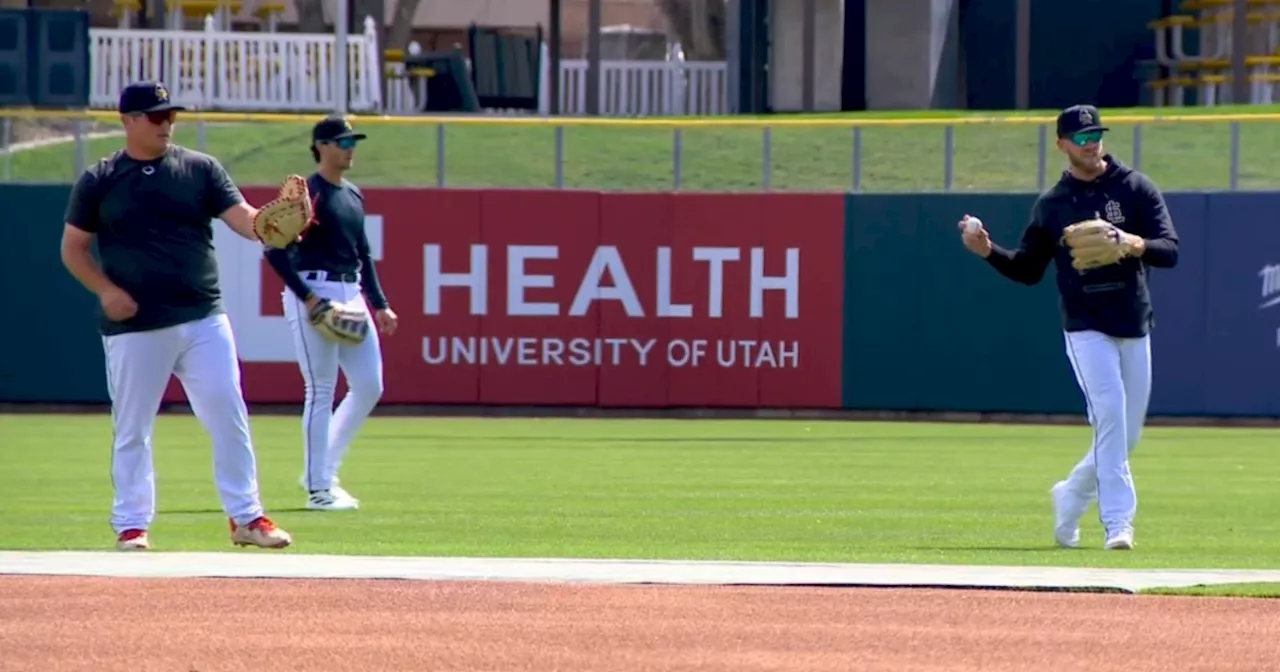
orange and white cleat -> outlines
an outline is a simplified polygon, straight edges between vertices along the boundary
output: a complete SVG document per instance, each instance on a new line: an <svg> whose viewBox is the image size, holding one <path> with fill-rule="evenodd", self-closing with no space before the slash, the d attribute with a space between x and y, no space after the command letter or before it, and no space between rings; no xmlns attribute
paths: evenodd
<svg viewBox="0 0 1280 672"><path fill-rule="evenodd" d="M118 535L116 546L118 550L127 551L148 550L150 547L148 535L147 531L138 529L130 529L122 532Z"/></svg>
<svg viewBox="0 0 1280 672"><path fill-rule="evenodd" d="M231 537L232 542L238 546L253 546L276 549L288 547L293 542L290 534L277 527L267 516L262 516L242 527L235 524L234 520L230 521Z"/></svg>

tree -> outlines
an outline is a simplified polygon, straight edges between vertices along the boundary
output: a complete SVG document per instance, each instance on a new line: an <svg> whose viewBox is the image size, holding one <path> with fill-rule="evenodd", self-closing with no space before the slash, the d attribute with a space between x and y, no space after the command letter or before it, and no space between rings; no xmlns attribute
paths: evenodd
<svg viewBox="0 0 1280 672"><path fill-rule="evenodd" d="M421 0L398 0L396 6L386 44L386 48L406 50L411 38L413 26L413 20Z"/></svg>
<svg viewBox="0 0 1280 672"><path fill-rule="evenodd" d="M725 0L653 0L666 20L671 38L680 42L687 60L724 60L726 56L724 37L727 10Z"/></svg>

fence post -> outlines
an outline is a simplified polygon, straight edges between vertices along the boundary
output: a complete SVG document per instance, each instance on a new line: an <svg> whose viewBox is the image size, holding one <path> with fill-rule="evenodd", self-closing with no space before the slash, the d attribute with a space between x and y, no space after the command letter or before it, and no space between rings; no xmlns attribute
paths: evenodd
<svg viewBox="0 0 1280 672"><path fill-rule="evenodd" d="M672 161L673 163L673 190L678 192L681 188L682 182L682 154L683 146L682 131L681 127L677 126L673 130Z"/></svg>
<svg viewBox="0 0 1280 672"><path fill-rule="evenodd" d="M771 127L767 125L763 127L762 150L762 188L767 191L771 189L772 138Z"/></svg>
<svg viewBox="0 0 1280 672"><path fill-rule="evenodd" d="M862 127L855 125L853 128L852 171L852 188L854 192L861 192L862 152Z"/></svg>
<svg viewBox="0 0 1280 672"><path fill-rule="evenodd" d="M1142 147L1141 143L1142 135L1141 131L1142 127L1141 123L1135 123L1134 127L1133 144L1133 150L1132 169L1141 171Z"/></svg>
<svg viewBox="0 0 1280 672"><path fill-rule="evenodd" d="M3 136L4 158L3 181L8 181L12 179L11 169L12 171L12 119L6 116L3 120Z"/></svg>
<svg viewBox="0 0 1280 672"><path fill-rule="evenodd" d="M1045 188L1047 176L1046 172L1048 135L1047 124L1040 124L1038 135L1038 155L1037 178L1037 190L1043 192Z"/></svg>
<svg viewBox="0 0 1280 672"><path fill-rule="evenodd" d="M1237 191L1239 186L1240 141L1240 127L1238 121L1232 121L1230 128L1230 155L1229 178L1229 187L1231 191Z"/></svg>
<svg viewBox="0 0 1280 672"><path fill-rule="evenodd" d="M950 124L945 126L944 137L944 191L951 191L953 184L954 160L954 126Z"/></svg>
<svg viewBox="0 0 1280 672"><path fill-rule="evenodd" d="M436 182L438 188L445 188L446 165L445 142L445 127L443 123L438 123L436 135L437 149L437 173Z"/></svg>
<svg viewBox="0 0 1280 672"><path fill-rule="evenodd" d="M564 127L561 125L555 125L555 185L557 189L564 189Z"/></svg>
<svg viewBox="0 0 1280 672"><path fill-rule="evenodd" d="M82 118L77 118L75 124L75 171L72 178L75 179L85 170L86 164L86 155L85 120Z"/></svg>

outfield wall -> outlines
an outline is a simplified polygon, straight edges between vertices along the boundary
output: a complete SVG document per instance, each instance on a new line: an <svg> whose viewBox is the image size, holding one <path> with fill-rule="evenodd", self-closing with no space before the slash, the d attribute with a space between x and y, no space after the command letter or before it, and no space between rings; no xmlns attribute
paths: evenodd
<svg viewBox="0 0 1280 672"><path fill-rule="evenodd" d="M383 285L401 319L401 331L386 339L386 403L562 405L614 407L759 407L1079 414L1084 406L1064 355L1052 275L1033 289L1006 281L961 247L954 226L964 212L980 215L999 241L1013 245L1026 221L1033 194L640 194L563 190L418 190L367 188L369 230ZM1280 351L1280 230L1272 224L1280 193L1176 193L1166 195L1184 246L1179 268L1153 271L1157 326L1154 342L1155 386L1151 412L1161 415L1280 416ZM0 186L6 224L0 277L17 329L5 332L0 372L0 402L91 403L107 401L100 340L95 331L96 302L62 269L57 244L69 186ZM243 361L246 396L254 403L299 403L303 392L280 304L282 288L257 247L216 226L224 294ZM272 189L247 188L251 201L267 201ZM183 399L175 382L166 398Z"/></svg>

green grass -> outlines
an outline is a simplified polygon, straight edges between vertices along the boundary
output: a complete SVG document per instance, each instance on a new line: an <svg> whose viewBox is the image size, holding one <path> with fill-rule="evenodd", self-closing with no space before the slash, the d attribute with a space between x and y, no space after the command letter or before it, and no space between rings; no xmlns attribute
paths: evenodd
<svg viewBox="0 0 1280 672"><path fill-rule="evenodd" d="M564 186L609 190L667 190L673 188L673 129L614 125L564 128ZM550 126L446 125L444 149L447 187L555 187L555 134ZM293 122L208 123L203 145L192 122L180 123L176 141L218 155L241 185L276 184L286 173L310 170L308 123ZM1219 121L1179 121L1143 124L1141 168L1166 190L1228 189L1230 182L1230 124ZM1038 128L1029 124L986 123L955 126L954 191L1036 191L1038 170ZM943 126L865 127L862 132L861 189L873 192L941 191L944 185L944 130ZM777 127L772 130L771 188L779 190L844 191L853 188L853 134L849 127ZM762 189L762 131L758 127L684 127L681 189L693 191L745 191ZM366 186L435 186L437 182L437 126L369 123L360 127L372 136L359 150L352 178ZM1280 188L1280 121L1250 121L1241 123L1239 184L1242 189ZM15 181L68 182L76 178L73 142L22 151L0 161L0 173ZM988 112L918 112L804 115L812 119L941 118L1003 116L1052 118L1054 111L994 115ZM1134 124L1108 123L1113 129L1105 147L1125 162L1133 161ZM1276 113L1280 106L1247 106L1240 108L1182 108L1176 114ZM119 148L119 137L88 141L85 155L92 161ZM1050 184L1064 165L1053 144L1051 123L1049 148L1043 168ZM1126 114L1149 114L1154 110L1105 110L1104 120ZM805 116L757 117L762 123Z"/></svg>
<svg viewBox="0 0 1280 672"><path fill-rule="evenodd" d="M451 556L572 557L1030 565L1156 568L1275 568L1280 566L1280 521L1274 515L1280 464L1274 455L1280 432L1257 430L1151 428L1133 462L1139 488L1138 549L1128 553L1101 551L1101 529L1092 512L1084 518L1082 549L1054 548L1047 490L1082 455L1090 435L1086 427L845 423L837 422L374 418L359 439L342 474L344 485L363 500L360 512L306 512L296 481L302 467L298 418L257 416L254 421L264 499L271 514L297 537L291 552ZM8 549L110 549L109 420L104 416L9 416L0 416L0 470L6 481L1 547ZM211 475L208 438L190 416L161 416L155 438L160 511L151 535L159 550L231 550Z"/></svg>
<svg viewBox="0 0 1280 672"><path fill-rule="evenodd" d="M1268 598L1280 598L1280 583L1244 583L1215 586L1201 586L1186 588L1163 588L1145 590L1141 593L1152 595L1183 596L1243 597Z"/></svg>

